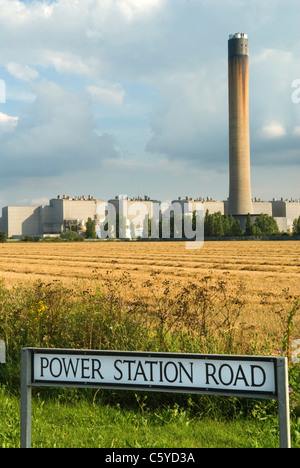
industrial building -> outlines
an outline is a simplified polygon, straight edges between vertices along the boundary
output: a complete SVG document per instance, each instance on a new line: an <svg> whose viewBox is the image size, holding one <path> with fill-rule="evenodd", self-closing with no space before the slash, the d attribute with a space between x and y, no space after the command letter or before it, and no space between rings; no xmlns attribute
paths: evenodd
<svg viewBox="0 0 300 468"><path fill-rule="evenodd" d="M143 236L144 223L145 217L158 219L166 210L171 209L178 213L191 213L200 207L204 213L208 210L211 214L219 212L223 215L229 215L229 201L218 201L207 198L178 197L169 204L154 200L147 196L143 197L130 198L126 196L119 196L106 202L92 197L72 197L59 195L56 199L51 199L48 206L10 206L2 208L2 218L0 218L0 231L4 231L10 238L21 238L26 236L37 237L57 236L71 230L84 233L87 220L91 218L96 223L96 233L99 238L104 237L101 230L107 218L114 219L119 214L123 215L126 220L126 225L121 237L132 238L131 224L134 220L135 236ZM274 217L277 222L280 231L291 232L294 220L300 216L300 200L275 200L267 202L255 198L252 202L253 212L258 215L262 213ZM113 237L116 232L111 232Z"/></svg>
<svg viewBox="0 0 300 468"><path fill-rule="evenodd" d="M9 206L2 209L2 218L0 218L0 231L3 231L10 237L18 238L26 236L38 236L42 237L49 236L58 235L65 231L72 230L80 231L84 229L85 224L89 217L94 220L101 211L99 207L104 205L104 201L95 199L91 196L85 197L86 196L72 198L65 195L59 196L55 199L51 199L48 206L29 207L27 206Z"/></svg>

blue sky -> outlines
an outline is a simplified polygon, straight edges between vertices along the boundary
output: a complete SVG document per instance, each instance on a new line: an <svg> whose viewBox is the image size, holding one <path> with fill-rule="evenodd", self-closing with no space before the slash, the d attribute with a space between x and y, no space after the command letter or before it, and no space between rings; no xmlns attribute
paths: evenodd
<svg viewBox="0 0 300 468"><path fill-rule="evenodd" d="M183 196L207 196L222 200L228 197L228 148L227 41L230 33L248 32L250 53L250 100L252 187L253 196L268 200L274 197L299 198L300 140L300 103L292 101L293 86L300 78L300 4L298 0L259 0L71 0L41 1L0 0L0 79L6 84L6 100L0 103L0 207L13 204L38 204L63 193L73 196L87 194L106 200L120 194L149 196L163 201Z"/></svg>

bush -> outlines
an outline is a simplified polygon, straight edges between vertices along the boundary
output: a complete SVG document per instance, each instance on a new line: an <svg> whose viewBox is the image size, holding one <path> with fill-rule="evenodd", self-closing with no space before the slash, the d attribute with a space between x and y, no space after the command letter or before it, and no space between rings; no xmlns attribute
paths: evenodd
<svg viewBox="0 0 300 468"><path fill-rule="evenodd" d="M69 232L61 233L60 238L63 240L71 242L75 241L76 242L84 241L84 238L81 236L76 232L72 231L67 231Z"/></svg>
<svg viewBox="0 0 300 468"><path fill-rule="evenodd" d="M0 243L4 243L6 242L8 237L7 236L5 232L1 231L0 232Z"/></svg>

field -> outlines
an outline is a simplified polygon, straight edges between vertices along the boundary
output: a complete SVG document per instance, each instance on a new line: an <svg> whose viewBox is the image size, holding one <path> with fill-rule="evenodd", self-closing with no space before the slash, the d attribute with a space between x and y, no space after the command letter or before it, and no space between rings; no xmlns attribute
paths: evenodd
<svg viewBox="0 0 300 468"><path fill-rule="evenodd" d="M284 331L286 317L293 305L294 298L299 298L300 258L300 241L240 241L238 242L205 242L203 248L198 250L186 250L184 242L95 242L73 243L9 243L0 245L0 278L4 277L6 286L19 282L29 284L39 279L46 283L59 280L68 286L79 288L92 288L96 286L119 295L129 303L142 298L149 301L165 295L176 297L179 291L191 284L198 285L206 277L206 288L212 288L219 280L226 285L226 293L231 295L231 303L236 297L243 300L242 310L229 325L260 333L263 340L264 333L281 335ZM293 334L293 338L300 338L300 321L296 316Z"/></svg>

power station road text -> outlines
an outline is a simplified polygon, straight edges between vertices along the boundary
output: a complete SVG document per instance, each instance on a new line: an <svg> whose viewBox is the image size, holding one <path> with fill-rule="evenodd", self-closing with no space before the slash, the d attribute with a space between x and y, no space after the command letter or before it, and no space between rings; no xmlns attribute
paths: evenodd
<svg viewBox="0 0 300 468"><path fill-rule="evenodd" d="M34 354L34 382L45 382L92 385L97 386L105 385L120 386L132 386L144 388L150 388L168 387L178 389L201 389L230 390L260 392L276 392L274 363L266 360L254 360L249 356L249 360L229 359L220 359L184 357L156 356L124 355L70 354L44 354L42 351Z"/></svg>

